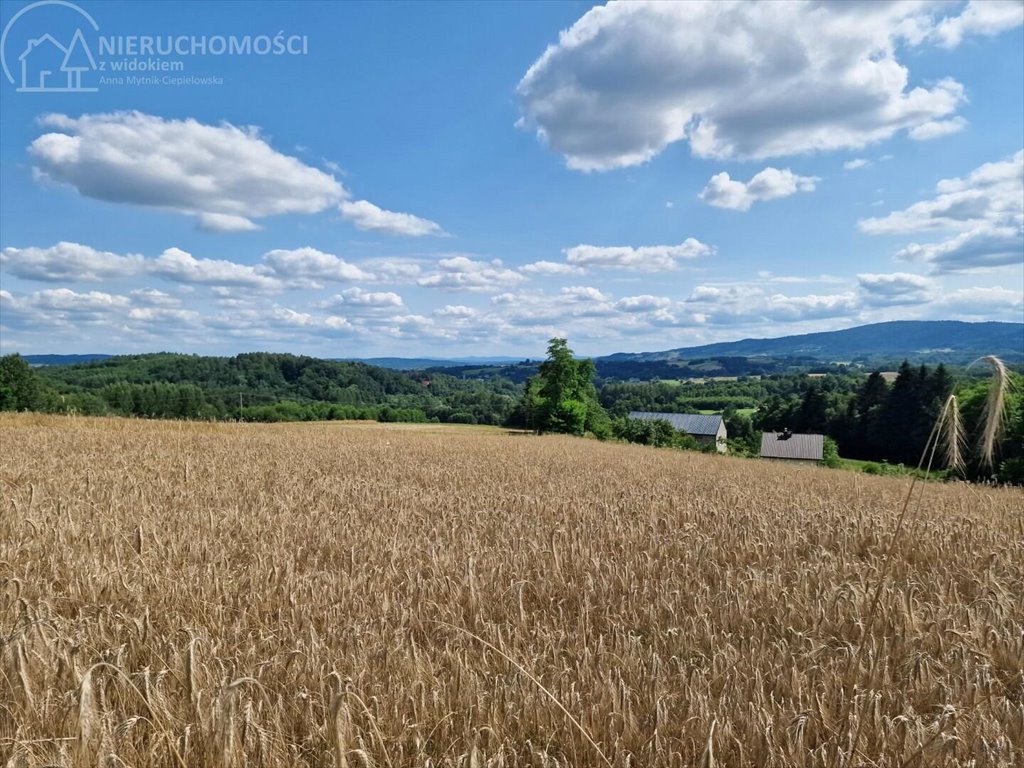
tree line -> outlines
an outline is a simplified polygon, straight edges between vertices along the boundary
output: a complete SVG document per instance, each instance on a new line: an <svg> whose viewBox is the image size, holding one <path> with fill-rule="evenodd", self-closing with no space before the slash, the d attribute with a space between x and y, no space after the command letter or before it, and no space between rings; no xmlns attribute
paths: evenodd
<svg viewBox="0 0 1024 768"><path fill-rule="evenodd" d="M366 419L386 421L505 424L520 399L520 387L498 377L483 381L465 380L442 374L409 374L368 365L281 354L252 353L229 358L166 354L127 356L74 365L32 368L18 354L0 357L0 409L158 418L264 421L306 421L326 419Z"/></svg>
<svg viewBox="0 0 1024 768"><path fill-rule="evenodd" d="M955 377L942 365L932 368L902 363L891 385L880 373L838 372L817 378L791 373L744 377L698 384L675 381L627 382L598 380L593 360L576 358L565 339L551 339L546 358L522 384L496 375L465 379L439 371L401 372L368 365L281 354L255 353L226 358L165 354L126 356L77 365L31 368L17 354L0 358L0 409L123 415L150 418L227 419L270 422L334 419L492 424L665 446L696 447L694 440L663 423L630 421L626 415L633 410L672 412L716 411L723 414L734 452L757 455L762 430L823 433L835 442L842 457L916 466L944 399L956 389L968 432L978 434L988 384L983 379ZM1000 478L1024 477L1024 407L1020 375L1013 374L1018 386L1008 401L1008 427L1000 442ZM968 445L968 476L979 479L988 473Z"/></svg>

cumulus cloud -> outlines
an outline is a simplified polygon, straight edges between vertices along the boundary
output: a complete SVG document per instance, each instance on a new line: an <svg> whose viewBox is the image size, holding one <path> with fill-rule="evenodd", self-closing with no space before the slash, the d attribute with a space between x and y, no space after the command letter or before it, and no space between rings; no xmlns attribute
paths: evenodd
<svg viewBox="0 0 1024 768"><path fill-rule="evenodd" d="M779 293L769 293L759 286L750 284L725 286L702 285L695 288L684 302L690 311L700 316L707 325L727 325L754 324L768 322L788 323L855 316L860 308L857 295L851 291L835 294L791 296Z"/></svg>
<svg viewBox="0 0 1024 768"><path fill-rule="evenodd" d="M940 181L936 186L937 197L916 203L905 209L880 218L870 218L859 222L860 229L871 234L896 234L932 230L955 229L970 229L983 222L995 222L1007 220L1021 220L1024 215L1022 196L1024 192L1024 150L1005 160L985 164L974 170L965 178L953 178Z"/></svg>
<svg viewBox="0 0 1024 768"><path fill-rule="evenodd" d="M447 305L434 311L435 316L461 319L467 319L477 316L478 312L474 308L463 305Z"/></svg>
<svg viewBox="0 0 1024 768"><path fill-rule="evenodd" d="M887 274L873 274L867 273L857 275L862 301L869 306L888 306L921 304L929 301L933 298L934 282L926 277L908 273L898 272Z"/></svg>
<svg viewBox="0 0 1024 768"><path fill-rule="evenodd" d="M81 341L84 329L89 328L106 334L99 338L108 339L111 333L132 332L147 333L154 330L166 332L168 328L196 323L199 315L196 311L169 306L158 306L139 292L127 296L98 291L79 292L66 288L55 288L19 295L0 290L0 306L5 327L34 333L47 334L48 342L54 333L66 333L74 341Z"/></svg>
<svg viewBox="0 0 1024 768"><path fill-rule="evenodd" d="M255 127L239 127L226 123L211 126L192 119L167 119L135 111L84 115L78 119L55 113L41 117L40 124L53 130L36 138L28 147L38 178L71 186L84 196L109 202L133 204L195 216L199 230L215 233L245 232L261 229L254 219L284 214L314 214L337 206L343 217L362 230L414 236L445 234L437 223L409 214L384 210L365 200L349 201L349 192L333 176L274 149Z"/></svg>
<svg viewBox="0 0 1024 768"><path fill-rule="evenodd" d="M956 47L964 37L973 34L977 35L992 36L1024 24L1024 5L1014 0L971 0L961 14L944 19L934 29L933 36L945 47Z"/></svg>
<svg viewBox="0 0 1024 768"><path fill-rule="evenodd" d="M209 126L192 119L166 119L135 111L87 115L74 119L61 114L41 117L41 124L54 130L35 139L28 148L39 174L48 179L74 187L81 195L110 202L135 204L197 216L202 228L214 231L238 231L258 227L251 219L290 213L310 214L324 210L346 198L345 189L330 175L274 150L255 128L240 128L227 123Z"/></svg>
<svg viewBox="0 0 1024 768"><path fill-rule="evenodd" d="M371 281L393 277L401 270L392 264L393 269L382 275L375 274L332 254L309 247L293 249L276 249L263 254L261 264L252 266L227 260L198 259L176 247L168 248L156 259L148 259L140 255L120 255L75 243L61 242L51 247L5 248L0 253L0 263L6 272L23 279L52 281L89 282L127 277L139 274L151 274L180 283L272 289L288 287L295 288L319 288L325 282Z"/></svg>
<svg viewBox="0 0 1024 768"><path fill-rule="evenodd" d="M367 291L357 286L343 291L320 305L321 308L339 310L343 309L350 310L377 310L402 308L404 304L402 297L394 292L377 292Z"/></svg>
<svg viewBox="0 0 1024 768"><path fill-rule="evenodd" d="M559 295L562 300L572 302L606 302L611 298L597 288L590 286L571 286L560 289Z"/></svg>
<svg viewBox="0 0 1024 768"><path fill-rule="evenodd" d="M814 191L818 177L796 175L788 169L780 170L772 167L768 167L754 175L748 183L731 179L728 173L722 172L713 176L699 196L703 200L709 204L716 207L745 211L749 209L754 202L776 199L789 196L799 192Z"/></svg>
<svg viewBox="0 0 1024 768"><path fill-rule="evenodd" d="M716 249L693 238L688 238L680 245L668 245L633 247L629 246L616 246L606 247L581 244L564 251L568 264L579 267L591 267L648 272L670 271L678 268L680 261L694 259L713 254Z"/></svg>
<svg viewBox="0 0 1024 768"><path fill-rule="evenodd" d="M59 288L40 291L32 295L32 304L37 308L59 312L80 315L102 315L117 309L128 307L130 302L127 298L103 292L93 291L81 293L65 288Z"/></svg>
<svg viewBox="0 0 1024 768"><path fill-rule="evenodd" d="M944 231L957 233L943 241L932 243L910 243L897 252L898 259L928 262L936 272L951 272L1024 263L1024 150L1005 160L984 164L965 177L941 180L936 186L936 196L883 217L861 220L858 224L862 231L872 234L886 235L933 231Z"/></svg>
<svg viewBox="0 0 1024 768"><path fill-rule="evenodd" d="M143 267L143 257L136 255L120 255L76 243L62 241L51 247L5 248L0 252L0 265L10 274L22 279L45 281L93 282L132 275Z"/></svg>
<svg viewBox="0 0 1024 768"><path fill-rule="evenodd" d="M243 216L219 213L200 213L198 227L202 231L214 233L224 233L254 231L261 229L258 225Z"/></svg>
<svg viewBox="0 0 1024 768"><path fill-rule="evenodd" d="M463 255L456 255L438 260L435 271L421 278L417 281L420 286L452 291L481 291L502 290L522 282L527 278L518 272L505 268L500 260L486 261L475 260Z"/></svg>
<svg viewBox="0 0 1024 768"><path fill-rule="evenodd" d="M149 266L150 272L166 279L187 284L244 287L265 290L273 290L281 287L281 283L278 279L261 273L251 266L225 260L197 259L190 254L176 247L165 249Z"/></svg>
<svg viewBox="0 0 1024 768"><path fill-rule="evenodd" d="M659 310L665 309L671 305L672 301L665 297L649 295L639 295L622 298L615 303L615 307L619 310L625 312L634 313L653 312Z"/></svg>
<svg viewBox="0 0 1024 768"><path fill-rule="evenodd" d="M541 261L530 263L519 267L519 271L526 275L533 276L582 275L586 270L573 265L561 262Z"/></svg>
<svg viewBox="0 0 1024 768"><path fill-rule="evenodd" d="M1019 227L981 227L959 234L945 241L932 244L912 243L896 252L896 257L900 260L925 262L931 264L935 273L946 273L977 269L1024 264L1024 235Z"/></svg>
<svg viewBox="0 0 1024 768"><path fill-rule="evenodd" d="M222 312L204 319L205 325L223 335L247 339L300 341L318 338L348 338L359 334L360 328L348 319L334 315L323 315L297 310L290 307L275 304L268 307L250 307L234 308L229 312Z"/></svg>
<svg viewBox="0 0 1024 768"><path fill-rule="evenodd" d="M855 170L867 167L871 165L871 161L865 158L856 158L851 160L844 162L843 167L846 170Z"/></svg>
<svg viewBox="0 0 1024 768"><path fill-rule="evenodd" d="M921 124L911 129L908 134L911 139L919 141L925 141L939 138L948 135L959 132L965 128L967 124L966 120L959 116L948 120L930 121Z"/></svg>
<svg viewBox="0 0 1024 768"><path fill-rule="evenodd" d="M290 283L306 284L318 288L321 281L339 282L374 279L374 275L351 263L333 254L323 252L311 247L304 247L295 249L275 249L264 254L262 260L266 269L275 276Z"/></svg>
<svg viewBox="0 0 1024 768"><path fill-rule="evenodd" d="M157 289L149 288L132 290L129 295L133 303L145 306L164 307L174 307L180 304L181 300Z"/></svg>
<svg viewBox="0 0 1024 768"><path fill-rule="evenodd" d="M715 2L643 2L613 3L589 10L532 64L517 88L522 114L519 126L532 129L574 169L588 171L627 167L646 162L675 142L686 141L698 157L761 159L809 152L859 147L952 115L964 99L963 87L951 78L911 88L908 68L897 59L904 47L924 44L935 29L931 8L921 3L824 3L795 1L783 3ZM951 43L969 32L994 33L1009 26L1011 21L991 21L989 9L981 12L987 21L970 21L980 13L968 7L959 22L951 18L943 35Z"/></svg>
<svg viewBox="0 0 1024 768"><path fill-rule="evenodd" d="M164 307L134 307L127 312L127 320L141 323L152 324L165 331L169 324L195 324L200 318L200 314L193 310Z"/></svg>
<svg viewBox="0 0 1024 768"><path fill-rule="evenodd" d="M365 200L342 202L339 207L342 217L361 230L416 237L429 235L442 236L446 234L438 223L410 214L384 210Z"/></svg>
<svg viewBox="0 0 1024 768"><path fill-rule="evenodd" d="M396 283L413 283L422 274L424 266L430 262L422 258L401 257L378 257L361 260L361 267L370 271L377 281Z"/></svg>
<svg viewBox="0 0 1024 768"><path fill-rule="evenodd" d="M967 287L950 292L936 302L935 309L942 313L942 317L962 318L968 320L1004 320L1018 323L1024 313L1024 291L1007 289L1003 287Z"/></svg>

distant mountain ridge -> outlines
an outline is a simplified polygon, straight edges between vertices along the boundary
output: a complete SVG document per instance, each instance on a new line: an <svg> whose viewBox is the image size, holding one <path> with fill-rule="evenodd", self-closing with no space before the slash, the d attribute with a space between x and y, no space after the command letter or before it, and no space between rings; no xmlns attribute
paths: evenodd
<svg viewBox="0 0 1024 768"><path fill-rule="evenodd" d="M471 357L453 358L414 358L392 357L357 358L330 358L340 362L359 362L375 366L397 370L422 370L430 368L450 368L463 367L467 365L504 365L521 361L522 357L493 356Z"/></svg>
<svg viewBox="0 0 1024 768"><path fill-rule="evenodd" d="M753 338L659 351L634 353L623 352L595 358L598 363L647 363L730 357L806 358L825 362L840 361L895 361L963 363L982 355L994 354L1013 364L1024 362L1024 323L940 321L893 321L853 327L844 330L759 339ZM328 358L337 361L358 362L394 370L421 370L429 368L448 368L505 366L522 361L522 357L496 356L420 358L387 357L365 358ZM45 354L23 356L31 365L66 365L107 359L112 355L98 354L80 354L64 355Z"/></svg>
<svg viewBox="0 0 1024 768"><path fill-rule="evenodd" d="M91 354L50 354L28 355L23 356L26 361L29 365L71 365L108 359L114 355L93 353Z"/></svg>
<svg viewBox="0 0 1024 768"><path fill-rule="evenodd" d="M644 353L618 353L597 359L619 362L683 361L711 357L808 357L826 361L849 361L861 359L909 359L914 362L962 362L971 357L992 354L1013 362L1024 361L1024 323L940 321L892 321L860 326L843 330L763 339L750 339Z"/></svg>

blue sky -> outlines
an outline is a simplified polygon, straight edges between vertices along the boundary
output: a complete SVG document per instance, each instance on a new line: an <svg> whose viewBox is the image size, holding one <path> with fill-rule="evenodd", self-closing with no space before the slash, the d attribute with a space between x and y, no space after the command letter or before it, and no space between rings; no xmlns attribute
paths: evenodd
<svg viewBox="0 0 1024 768"><path fill-rule="evenodd" d="M1024 320L1024 2L927 3L483 3L1 3L7 76L0 83L0 348L4 353L177 351L224 354L264 349L334 356L540 355L551 335L567 336L581 354L662 349L737 338L801 333L893 319ZM78 29L92 59L67 58Z"/></svg>

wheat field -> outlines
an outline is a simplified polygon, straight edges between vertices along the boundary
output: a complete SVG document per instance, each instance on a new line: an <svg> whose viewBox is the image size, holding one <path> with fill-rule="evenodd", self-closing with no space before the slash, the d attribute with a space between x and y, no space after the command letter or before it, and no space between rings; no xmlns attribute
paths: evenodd
<svg viewBox="0 0 1024 768"><path fill-rule="evenodd" d="M909 483L903 479L497 430L341 424L236 425L5 415L0 418L0 765L14 766L618 766L1021 766L1024 762L1024 496L1020 491L928 482L888 560L886 547Z"/></svg>

